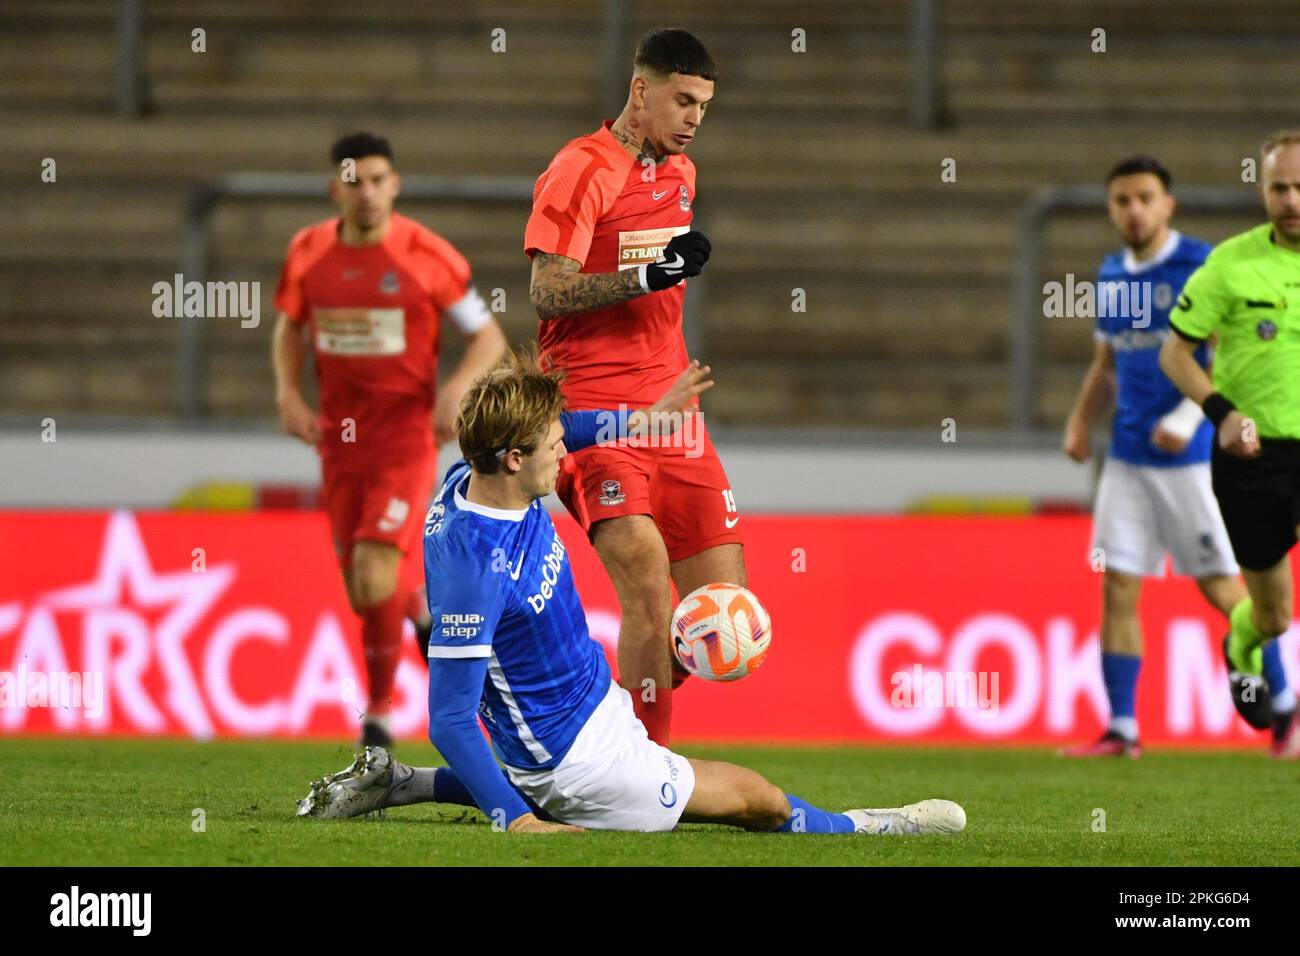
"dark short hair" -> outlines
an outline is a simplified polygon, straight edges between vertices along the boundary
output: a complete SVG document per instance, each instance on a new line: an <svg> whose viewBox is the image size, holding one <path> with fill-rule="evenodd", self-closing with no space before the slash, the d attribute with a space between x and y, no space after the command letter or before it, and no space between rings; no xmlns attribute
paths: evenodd
<svg viewBox="0 0 1300 956"><path fill-rule="evenodd" d="M1166 167L1158 160L1148 155L1136 155L1123 160L1115 165L1108 174L1106 181L1107 187L1117 177L1143 173L1155 175L1161 182L1165 190L1170 191L1172 184L1172 176Z"/></svg>
<svg viewBox="0 0 1300 956"><path fill-rule="evenodd" d="M717 68L703 43L689 31L678 28L661 28L646 34L638 44L634 60L635 68L656 72L664 76L674 73L699 77L711 81L717 81Z"/></svg>
<svg viewBox="0 0 1300 956"><path fill-rule="evenodd" d="M336 166L348 159L358 160L371 156L383 156L393 163L394 157L390 143L386 138L366 132L356 132L342 137L333 144L330 154L332 163Z"/></svg>

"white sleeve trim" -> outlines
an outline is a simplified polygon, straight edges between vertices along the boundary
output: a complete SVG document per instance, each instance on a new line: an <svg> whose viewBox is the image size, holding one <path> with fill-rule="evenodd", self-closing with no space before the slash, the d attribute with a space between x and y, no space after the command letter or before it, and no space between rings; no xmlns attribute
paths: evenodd
<svg viewBox="0 0 1300 956"><path fill-rule="evenodd" d="M491 322L491 315L484 300L474 287L470 286L465 295L446 309L444 313L457 327L463 333L467 335L474 334Z"/></svg>
<svg viewBox="0 0 1300 956"><path fill-rule="evenodd" d="M486 658L491 656L492 650L490 645L473 645L456 647L429 645L428 658L457 659Z"/></svg>
<svg viewBox="0 0 1300 956"><path fill-rule="evenodd" d="M647 274L648 264L642 263L638 268L638 274L639 282L642 292L647 294L651 291L647 281Z"/></svg>

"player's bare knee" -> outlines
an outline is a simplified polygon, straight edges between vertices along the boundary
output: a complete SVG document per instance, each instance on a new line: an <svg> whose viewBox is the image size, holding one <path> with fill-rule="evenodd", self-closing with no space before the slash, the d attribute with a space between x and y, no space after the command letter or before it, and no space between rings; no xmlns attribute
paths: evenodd
<svg viewBox="0 0 1300 956"><path fill-rule="evenodd" d="M364 564L354 569L355 603L362 612L386 601L396 592L396 582L384 567L373 564Z"/></svg>
<svg viewBox="0 0 1300 956"><path fill-rule="evenodd" d="M1136 612L1141 585L1141 578L1131 575L1107 570L1103 579L1103 594L1105 610L1110 613L1123 614Z"/></svg>

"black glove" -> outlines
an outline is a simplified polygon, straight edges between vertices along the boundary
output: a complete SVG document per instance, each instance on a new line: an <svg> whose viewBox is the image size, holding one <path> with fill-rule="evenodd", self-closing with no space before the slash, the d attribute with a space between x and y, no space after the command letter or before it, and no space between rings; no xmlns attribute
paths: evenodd
<svg viewBox="0 0 1300 956"><path fill-rule="evenodd" d="M699 275L710 255L711 247L709 240L699 231L692 231L673 237L664 249L661 261L645 265L644 282L651 292L664 290L676 285L683 279Z"/></svg>

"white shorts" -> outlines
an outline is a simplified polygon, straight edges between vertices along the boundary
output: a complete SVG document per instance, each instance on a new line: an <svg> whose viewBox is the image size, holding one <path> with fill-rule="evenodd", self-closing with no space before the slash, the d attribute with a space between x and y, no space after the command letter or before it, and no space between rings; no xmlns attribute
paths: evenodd
<svg viewBox="0 0 1300 956"><path fill-rule="evenodd" d="M505 766L510 781L559 822L595 829L648 832L673 830L693 792L696 774L688 760L650 740L642 722L635 715L630 694L612 681L609 691L585 723L569 751L556 767L537 771Z"/></svg>
<svg viewBox="0 0 1300 956"><path fill-rule="evenodd" d="M1093 554L1101 548L1105 568L1139 576L1164 577L1166 551L1172 557L1176 574L1197 578L1212 575L1236 575L1239 569L1212 489L1210 463L1173 467L1138 466L1108 457L1104 464L1095 502L1092 543Z"/></svg>

